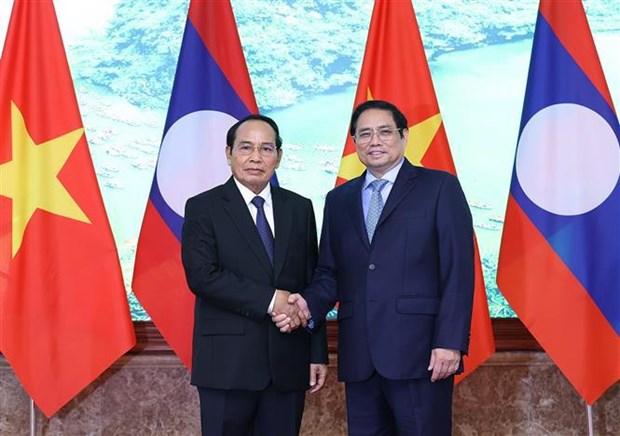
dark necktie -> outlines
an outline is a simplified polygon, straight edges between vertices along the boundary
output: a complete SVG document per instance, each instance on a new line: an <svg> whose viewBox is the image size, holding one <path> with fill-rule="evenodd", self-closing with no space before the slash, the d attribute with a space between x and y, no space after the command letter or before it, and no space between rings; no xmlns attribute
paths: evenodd
<svg viewBox="0 0 620 436"><path fill-rule="evenodd" d="M271 263L273 264L274 250L274 239L273 234L271 230L264 211L264 204L265 200L261 196L257 196L252 199L251 203L256 206L257 210L256 225L266 251Z"/></svg>
<svg viewBox="0 0 620 436"><path fill-rule="evenodd" d="M366 218L366 228L369 241L371 242L383 208L383 200L381 195L381 191L388 182L387 180L377 179L368 184L372 191L370 202Z"/></svg>

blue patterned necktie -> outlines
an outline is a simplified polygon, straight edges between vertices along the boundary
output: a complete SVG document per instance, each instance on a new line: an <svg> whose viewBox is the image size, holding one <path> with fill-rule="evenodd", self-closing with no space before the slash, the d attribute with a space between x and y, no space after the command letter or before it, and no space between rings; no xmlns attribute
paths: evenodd
<svg viewBox="0 0 620 436"><path fill-rule="evenodd" d="M256 225L266 251L272 265L273 265L274 249L274 239L273 234L271 230L264 211L264 204L265 200L261 196L257 196L252 199L251 203L256 206L257 210Z"/></svg>
<svg viewBox="0 0 620 436"><path fill-rule="evenodd" d="M388 182L387 180L377 179L368 184L372 191L370 202L366 218L366 228L369 241L372 242L373 236L383 208L383 200L381 194L381 192Z"/></svg>

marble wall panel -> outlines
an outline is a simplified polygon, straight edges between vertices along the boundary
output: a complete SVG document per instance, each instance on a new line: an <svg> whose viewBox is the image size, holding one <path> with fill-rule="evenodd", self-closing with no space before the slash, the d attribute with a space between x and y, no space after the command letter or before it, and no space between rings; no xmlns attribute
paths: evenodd
<svg viewBox="0 0 620 436"><path fill-rule="evenodd" d="M199 413L197 392L189 383L189 374L176 357L170 354L143 354L126 355L49 420L37 412L37 435L175 435L186 436L199 435ZM454 435L587 435L586 406L561 373L543 352L500 352L454 389ZM317 394L308 396L302 429L302 435L338 436L346 434L346 415L343 385L336 381L335 356L331 356L331 363L327 389ZM4 358L0 357L0 436L29 436L29 400ZM620 384L616 384L593 406L595 434L599 436L608 435L620 435Z"/></svg>

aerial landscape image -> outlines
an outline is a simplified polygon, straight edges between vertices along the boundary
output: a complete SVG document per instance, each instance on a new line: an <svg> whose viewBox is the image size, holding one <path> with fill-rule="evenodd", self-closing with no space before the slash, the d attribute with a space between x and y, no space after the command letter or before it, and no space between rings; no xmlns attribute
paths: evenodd
<svg viewBox="0 0 620 436"><path fill-rule="evenodd" d="M134 320L150 319L131 292L131 279L137 240L156 164L187 14L188 0L103 0L99 2L54 1L89 145L119 253ZM515 316L495 285L498 254L522 108L538 5L536 0L418 0L413 3L455 164L472 212L481 255L490 312L493 317ZM360 72L373 5L373 0L231 0L258 107L278 122L284 142L282 162L277 173L279 184L313 200L319 230L325 194L335 185ZM614 104L620 103L620 2L585 0L585 8ZM4 43L12 0L0 0L0 44ZM224 151L224 143L212 145Z"/></svg>

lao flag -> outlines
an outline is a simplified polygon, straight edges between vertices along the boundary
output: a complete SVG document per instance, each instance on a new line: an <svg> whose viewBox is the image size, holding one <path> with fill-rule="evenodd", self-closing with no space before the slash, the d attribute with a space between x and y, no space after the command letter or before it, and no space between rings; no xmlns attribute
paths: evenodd
<svg viewBox="0 0 620 436"><path fill-rule="evenodd" d="M191 1L156 169L138 243L133 280L133 291L165 339L187 367L190 367L194 298L187 286L180 256L180 243L185 201L191 196L225 182L231 176L225 157L226 132L237 120L258 111L238 34L230 1Z"/></svg>
<svg viewBox="0 0 620 436"><path fill-rule="evenodd" d="M620 169L619 124L603 74L581 1L577 0L541 0L536 27L528 81L502 240L498 273L498 285L517 314L587 403L591 404L620 378Z"/></svg>

